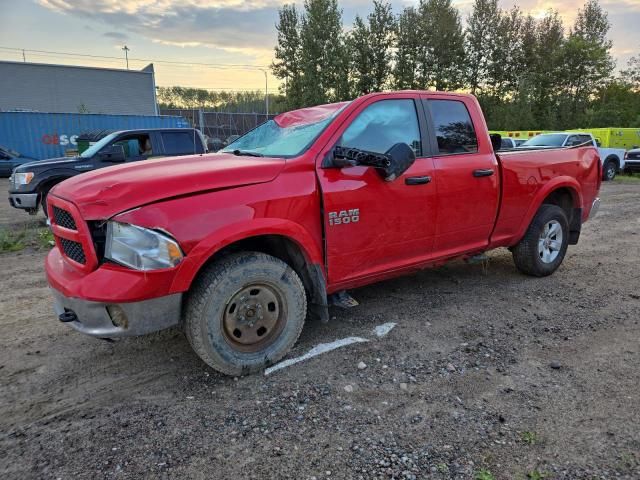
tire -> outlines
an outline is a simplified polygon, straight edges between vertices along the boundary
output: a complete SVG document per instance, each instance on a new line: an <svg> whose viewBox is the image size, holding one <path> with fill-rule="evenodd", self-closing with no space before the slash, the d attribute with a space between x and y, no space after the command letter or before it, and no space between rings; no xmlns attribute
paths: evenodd
<svg viewBox="0 0 640 480"><path fill-rule="evenodd" d="M47 200L48 194L50 189L48 189L43 191L41 195L41 199L40 203L44 214L47 219L48 217ZM37 207L35 211L37 212Z"/></svg>
<svg viewBox="0 0 640 480"><path fill-rule="evenodd" d="M607 160L604 165L603 170L603 180L608 181L610 181L614 179L616 175L617 171L617 163L613 160Z"/></svg>
<svg viewBox="0 0 640 480"><path fill-rule="evenodd" d="M259 371L281 359L294 345L302 330L307 310L307 302L304 287L298 275L284 262L272 256L257 252L243 252L230 255L208 266L200 275L192 287L188 296L185 311L184 325L187 339L198 356L211 367L225 374L237 376Z"/></svg>
<svg viewBox="0 0 640 480"><path fill-rule="evenodd" d="M567 251L569 238L569 225L567 217L563 209L555 205L548 205L544 204L537 212L521 241L513 248L512 253L515 265L522 273L539 277L551 275L561 264Z"/></svg>

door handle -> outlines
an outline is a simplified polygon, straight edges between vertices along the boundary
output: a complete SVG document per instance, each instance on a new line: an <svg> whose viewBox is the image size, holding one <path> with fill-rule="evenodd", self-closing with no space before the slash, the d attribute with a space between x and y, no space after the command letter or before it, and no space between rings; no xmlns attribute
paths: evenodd
<svg viewBox="0 0 640 480"><path fill-rule="evenodd" d="M430 183L432 177L428 176L415 176L413 177L409 177L405 178L405 184L408 185L417 185L426 184Z"/></svg>
<svg viewBox="0 0 640 480"><path fill-rule="evenodd" d="M478 169L473 171L473 176L476 177L484 177L491 176L495 173L493 169Z"/></svg>

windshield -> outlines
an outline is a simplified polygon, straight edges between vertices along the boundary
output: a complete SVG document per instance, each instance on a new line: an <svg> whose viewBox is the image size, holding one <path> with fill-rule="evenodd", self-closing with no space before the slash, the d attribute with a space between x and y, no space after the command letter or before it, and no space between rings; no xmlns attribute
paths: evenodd
<svg viewBox="0 0 640 480"><path fill-rule="evenodd" d="M528 140L521 145L522 147L533 146L545 146L558 147L562 146L567 137L567 134L542 134L534 137Z"/></svg>
<svg viewBox="0 0 640 480"><path fill-rule="evenodd" d="M14 150L4 146L0 145L0 154L6 154L7 156L16 157L20 157L21 155L20 153Z"/></svg>
<svg viewBox="0 0 640 480"><path fill-rule="evenodd" d="M80 156L82 158L89 158L93 156L101 149L108 144L113 140L114 140L118 133L116 132L103 138L85 150Z"/></svg>
<svg viewBox="0 0 640 480"><path fill-rule="evenodd" d="M321 121L305 124L296 124L286 127L281 126L273 120L268 121L234 141L222 150L222 152L232 153L236 151L243 153L252 153L270 157L293 157L303 153L335 117L341 109Z"/></svg>

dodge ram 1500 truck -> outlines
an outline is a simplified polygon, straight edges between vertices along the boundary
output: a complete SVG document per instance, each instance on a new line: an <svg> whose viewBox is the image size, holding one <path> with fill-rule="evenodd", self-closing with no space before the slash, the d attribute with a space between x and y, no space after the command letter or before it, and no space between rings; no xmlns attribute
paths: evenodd
<svg viewBox="0 0 640 480"><path fill-rule="evenodd" d="M569 245L577 243L583 223L596 213L602 170L597 151L593 146L496 153L477 100L470 95L415 91L370 94L352 101L307 108L278 115L215 154L140 162L101 169L66 181L54 187L49 196L48 209L56 245L46 259L46 270L59 320L88 335L109 338L144 334L180 324L196 353L211 367L232 376L257 371L281 359L297 340L307 316L328 320L328 295L437 265L455 258L469 258L498 247L510 247L516 267L528 275L547 276L559 268Z"/></svg>

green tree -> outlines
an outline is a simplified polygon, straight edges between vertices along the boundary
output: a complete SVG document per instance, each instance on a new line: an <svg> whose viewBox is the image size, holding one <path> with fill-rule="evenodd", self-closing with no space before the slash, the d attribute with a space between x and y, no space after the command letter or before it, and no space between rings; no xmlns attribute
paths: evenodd
<svg viewBox="0 0 640 480"><path fill-rule="evenodd" d="M395 63L393 70L393 84L395 89L410 89L419 88L418 78L416 73L419 65L420 47L420 39L416 32L420 17L414 7L406 7L398 17L396 25L396 52L394 57Z"/></svg>
<svg viewBox="0 0 640 480"><path fill-rule="evenodd" d="M623 80L631 84L633 88L640 92L640 55L638 55L633 57L629 60L627 65L627 69L621 72Z"/></svg>
<svg viewBox="0 0 640 480"><path fill-rule="evenodd" d="M382 91L388 84L391 71L392 49L394 43L395 25L395 20L393 16L391 5L385 2L374 0L373 4L374 10L368 17L369 22L370 42L373 63L371 73L373 80L373 84L372 91Z"/></svg>
<svg viewBox="0 0 640 480"><path fill-rule="evenodd" d="M351 59L351 76L353 80L353 92L356 96L376 91L381 91L387 86L391 72L392 49L394 40L395 23L392 13L390 4L373 1L374 11L367 16L367 24L358 14L355 19L353 27L347 39L347 45Z"/></svg>
<svg viewBox="0 0 640 480"><path fill-rule="evenodd" d="M451 0L421 0L419 6L419 22L417 30L421 43L419 54L419 82L423 88L434 88L438 90L456 90L464 84L464 35L458 10L453 6Z"/></svg>
<svg viewBox="0 0 640 480"><path fill-rule="evenodd" d="M563 89L567 97L564 103L569 105L568 112L571 119L580 123L584 114L590 99L598 89L605 85L610 77L614 67L614 63L610 53L612 42L606 38L610 27L606 12L602 10L597 0L590 0L579 11L574 25L568 36L563 49L564 83Z"/></svg>
<svg viewBox="0 0 640 480"><path fill-rule="evenodd" d="M466 82L473 94L479 93L488 82L490 64L496 56L494 50L498 49L497 36L499 32L501 18L497 0L476 0L473 5L472 11L467 20L467 27L465 32L466 68Z"/></svg>
<svg viewBox="0 0 640 480"><path fill-rule="evenodd" d="M358 14L355 18L353 27L347 39L351 62L351 75L353 79L353 87L354 95L359 96L373 91L374 87L374 79L372 75L372 70L374 61L373 54L373 50L370 41L371 33L369 28Z"/></svg>
<svg viewBox="0 0 640 480"><path fill-rule="evenodd" d="M281 92L285 95L286 103L289 108L295 108L299 107L303 104L302 97L301 67L300 62L301 53L300 42L300 17L294 3L289 5L284 5L279 11L279 21L276 26L277 34L277 43L275 49L275 59L271 66L271 69L275 77L285 82L280 87Z"/></svg>
<svg viewBox="0 0 640 480"><path fill-rule="evenodd" d="M342 13L338 7L337 0L306 0L304 4L305 12L302 18L300 36L301 49L300 62L302 74L302 100L304 105L316 105L340 99L346 93L343 91L344 81L340 76L345 74L345 48L344 35L342 29Z"/></svg>

